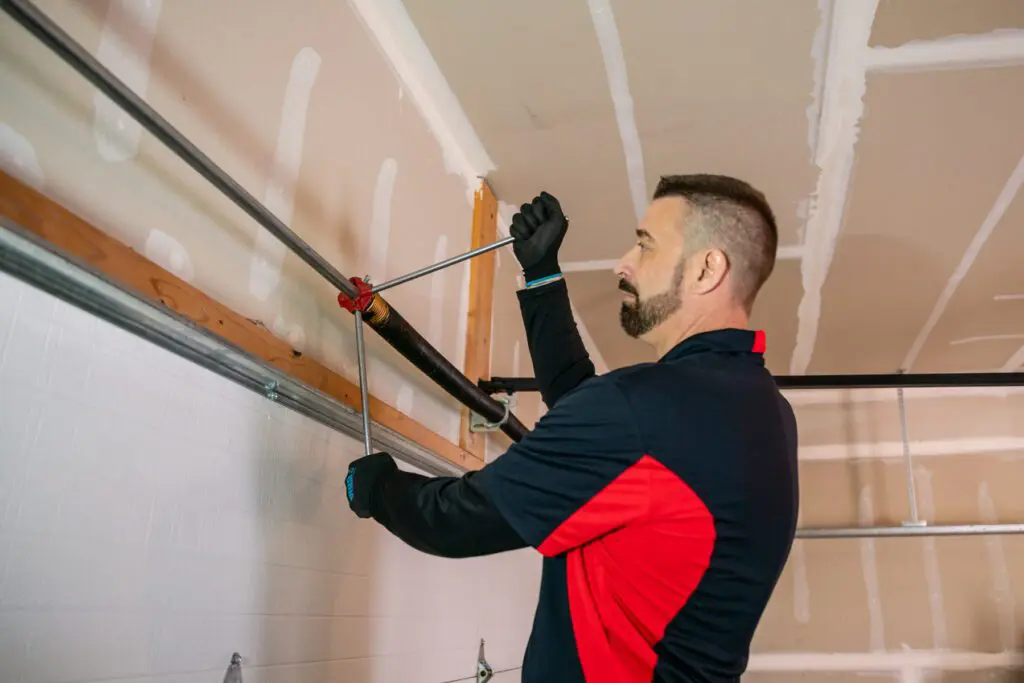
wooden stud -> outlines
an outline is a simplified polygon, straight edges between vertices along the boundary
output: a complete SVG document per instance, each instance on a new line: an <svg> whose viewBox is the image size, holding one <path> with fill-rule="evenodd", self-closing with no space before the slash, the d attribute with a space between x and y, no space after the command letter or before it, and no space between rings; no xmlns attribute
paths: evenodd
<svg viewBox="0 0 1024 683"><path fill-rule="evenodd" d="M464 367L464 373L471 381L490 378L490 361L492 310L496 264L495 255L493 251L470 260L469 301ZM475 195L471 241L471 250L494 242L497 238L497 199L487 182L482 182ZM486 434L470 432L470 411L465 407L462 412L460 435L460 446L482 460L485 456Z"/></svg>
<svg viewBox="0 0 1024 683"><path fill-rule="evenodd" d="M236 313L83 220L60 205L0 170L0 213L69 254L92 266L123 287L143 298L174 311L306 384L357 410L362 409L359 387L307 355L299 353L260 324ZM376 422L446 459L470 470L480 469L484 458L457 446L404 414L371 395L369 399L371 417ZM350 315L339 309L338 315L350 319Z"/></svg>

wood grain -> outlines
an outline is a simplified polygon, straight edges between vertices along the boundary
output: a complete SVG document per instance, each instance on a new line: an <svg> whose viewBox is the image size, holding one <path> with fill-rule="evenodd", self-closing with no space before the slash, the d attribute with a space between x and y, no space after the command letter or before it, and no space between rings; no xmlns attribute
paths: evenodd
<svg viewBox="0 0 1024 683"><path fill-rule="evenodd" d="M491 332L496 261L495 253L491 251L470 260L469 302L465 352L464 373L471 381L490 378ZM497 237L497 200L487 182L481 182L480 188L475 192L471 244L472 250L494 242ZM486 435L470 432L470 411L464 407L462 413L460 435L460 446L482 460L485 456Z"/></svg>
<svg viewBox="0 0 1024 683"><path fill-rule="evenodd" d="M236 313L85 221L55 202L0 170L0 213L64 251L89 264L125 288L144 298L185 316L204 328L306 384L357 410L362 410L359 387L306 354L301 354L262 326ZM468 469L480 469L484 459L458 446L380 400L370 395L370 413L373 420L446 459ZM349 317L340 308L337 315Z"/></svg>

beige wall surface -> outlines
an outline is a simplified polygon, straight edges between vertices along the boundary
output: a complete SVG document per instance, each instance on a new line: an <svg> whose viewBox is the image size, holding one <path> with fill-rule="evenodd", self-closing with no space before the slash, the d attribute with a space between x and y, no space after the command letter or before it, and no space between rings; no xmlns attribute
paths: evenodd
<svg viewBox="0 0 1024 683"><path fill-rule="evenodd" d="M846 681L875 675L883 680L1014 681L1024 665L1024 535L977 535L949 537L849 539L798 539L755 638L749 680ZM907 389L904 399L919 518L930 525L1024 523L1024 434L1019 416L1024 415L1024 393L1017 389ZM895 390L862 390L840 392L790 391L800 428L801 527L900 526L911 518Z"/></svg>
<svg viewBox="0 0 1024 683"><path fill-rule="evenodd" d="M83 3L43 0L38 6L347 277L370 274L377 282L469 249L472 207L464 178L449 172L441 148L361 22L347 3L319 3L299 13L285 3L262 1L245 5L246 22L238 22L238 3L96 1ZM356 378L352 316L338 308L333 288L240 210L6 16L0 24L0 157L3 167L208 294L349 378ZM462 367L468 267L461 265L388 292L388 300L448 358ZM369 388L379 397L450 440L457 441L459 422L453 401L370 331Z"/></svg>

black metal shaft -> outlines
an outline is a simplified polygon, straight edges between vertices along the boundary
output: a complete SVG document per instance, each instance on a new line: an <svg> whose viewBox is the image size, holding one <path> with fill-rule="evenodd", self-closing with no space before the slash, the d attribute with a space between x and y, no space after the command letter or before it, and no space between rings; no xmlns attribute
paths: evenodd
<svg viewBox="0 0 1024 683"><path fill-rule="evenodd" d="M364 321L431 379L472 410L492 423L504 422L501 427L502 431L515 441L521 440L529 431L512 413L505 420L506 406L496 401L459 371L435 348L431 345L393 308L384 313L374 316L372 308Z"/></svg>
<svg viewBox="0 0 1024 683"><path fill-rule="evenodd" d="M776 381L780 388L794 389L909 388L941 388L995 386L1024 386L1024 372L995 372L989 373L880 374L820 375L775 376ZM490 394L540 391L535 378L518 378L494 377L489 380L481 380L477 383L481 389Z"/></svg>

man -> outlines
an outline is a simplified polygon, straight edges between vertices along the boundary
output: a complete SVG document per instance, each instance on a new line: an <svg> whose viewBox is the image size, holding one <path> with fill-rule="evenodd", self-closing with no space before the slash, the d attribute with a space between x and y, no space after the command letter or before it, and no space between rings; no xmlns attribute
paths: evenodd
<svg viewBox="0 0 1024 683"><path fill-rule="evenodd" d="M745 328L756 294L773 269L778 238L774 218L764 196L743 182L717 175L663 177L637 231L637 242L615 268L625 295L620 315L625 333L650 343L660 359L597 376L575 327L556 254L569 225L556 199L544 192L513 219L514 249L528 283L518 294L542 398L550 408L531 433L481 470L459 477L430 478L399 471L388 454L375 454L354 462L347 482L351 506L359 516L371 516L414 548L450 558L482 555L533 546L544 556L539 602L523 666L523 683L737 681L745 669L752 636L787 558L795 532L798 493L796 463L797 431L793 412L764 366L765 335Z"/></svg>

